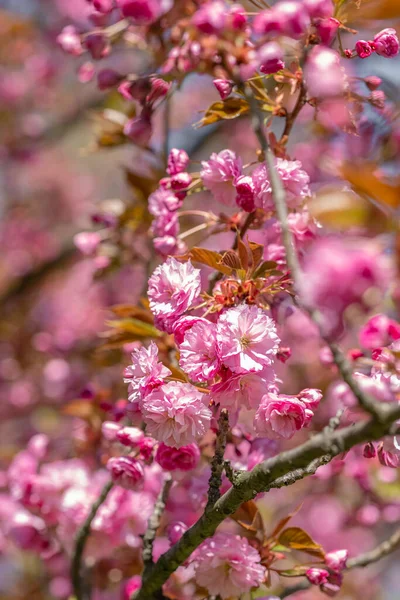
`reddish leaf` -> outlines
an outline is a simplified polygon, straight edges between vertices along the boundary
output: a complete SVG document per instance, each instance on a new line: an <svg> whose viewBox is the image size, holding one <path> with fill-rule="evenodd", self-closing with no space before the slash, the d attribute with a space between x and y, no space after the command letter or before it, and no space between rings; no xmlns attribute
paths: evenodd
<svg viewBox="0 0 400 600"><path fill-rule="evenodd" d="M204 248L194 247L189 252L184 255L178 256L175 258L186 261L190 259L195 262L199 262L200 263L208 266L222 273L228 275L232 273L232 269L221 263L222 255L215 251L209 250Z"/></svg>
<svg viewBox="0 0 400 600"><path fill-rule="evenodd" d="M303 529L296 527L286 528L279 536L278 539L279 544L294 550L302 551L314 556L323 558L325 555L323 548L312 539Z"/></svg>
<svg viewBox="0 0 400 600"><path fill-rule="evenodd" d="M223 120L236 118L243 114L247 113L249 110L249 105L244 99L236 97L232 97L223 101L219 101L214 103L208 108L203 117L195 126L200 127L207 125Z"/></svg>

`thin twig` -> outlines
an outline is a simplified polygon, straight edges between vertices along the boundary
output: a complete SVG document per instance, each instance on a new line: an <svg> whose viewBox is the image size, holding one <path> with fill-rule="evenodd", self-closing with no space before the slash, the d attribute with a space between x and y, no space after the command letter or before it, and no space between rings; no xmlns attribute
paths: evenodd
<svg viewBox="0 0 400 600"><path fill-rule="evenodd" d="M248 88L246 95L250 106L253 128L265 157L266 165L269 175L275 209L281 229L282 240L286 255L287 264L292 278L295 291L299 294L302 275L293 237L289 227L286 193L275 164L275 157L268 143L264 130L263 115L252 92ZM310 317L317 326L321 336L330 348L333 358L342 378L349 387L360 405L364 410L379 419L383 417L380 408L380 404L363 392L353 377L351 367L343 354L337 346L333 344L324 332L318 311L304 304L301 300L297 300L299 305Z"/></svg>
<svg viewBox="0 0 400 600"><path fill-rule="evenodd" d="M362 568L379 561L380 560L400 548L400 529L398 529L391 537L383 542L371 551L362 554L348 560L345 570L350 570L356 568ZM281 593L280 598L282 600L289 597L297 592L309 589L311 585L309 581L305 579L294 585L287 588Z"/></svg>
<svg viewBox="0 0 400 600"><path fill-rule="evenodd" d="M229 420L228 411L222 408L218 422L219 424L219 430L216 437L215 450L211 465L211 475L209 481L208 499L205 511L207 512L213 507L220 496L220 489L222 481L222 476L224 469L224 456L226 445L227 436L229 429Z"/></svg>
<svg viewBox="0 0 400 600"><path fill-rule="evenodd" d="M292 112L286 116L286 120L285 127L281 137L280 142L286 142L292 130L294 124L298 116L306 102L306 89L303 82L301 82L300 87L298 99Z"/></svg>
<svg viewBox="0 0 400 600"><path fill-rule="evenodd" d="M160 522L172 484L172 479L169 474L165 480L159 495L156 501L153 512L148 522L148 526L143 538L143 551L142 555L144 564L144 576L153 563L153 546L160 523Z"/></svg>
<svg viewBox="0 0 400 600"><path fill-rule="evenodd" d="M90 511L85 521L77 533L75 537L74 551L71 564L70 574L74 593L76 600L84 600L84 583L81 575L82 567L82 559L87 540L91 531L91 526L99 508L103 504L107 497L113 486L113 482L111 481L104 486L100 495L96 501L92 506Z"/></svg>

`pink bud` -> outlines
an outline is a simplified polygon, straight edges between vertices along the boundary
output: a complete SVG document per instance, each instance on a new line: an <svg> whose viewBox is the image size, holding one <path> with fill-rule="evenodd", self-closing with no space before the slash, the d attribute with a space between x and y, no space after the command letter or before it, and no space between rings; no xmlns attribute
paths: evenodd
<svg viewBox="0 0 400 600"><path fill-rule="evenodd" d="M247 24L247 16L243 8L244 7L239 4L232 6L229 12L230 19L231 23L232 30L240 31L244 30Z"/></svg>
<svg viewBox="0 0 400 600"><path fill-rule="evenodd" d="M383 110L385 107L386 96L384 92L381 90L376 90L371 92L369 99L370 104L374 106L379 109Z"/></svg>
<svg viewBox="0 0 400 600"><path fill-rule="evenodd" d="M338 573L334 573L329 575L328 582L324 582L321 586L321 591L330 597L334 597L340 590L342 584L343 576Z"/></svg>
<svg viewBox="0 0 400 600"><path fill-rule="evenodd" d="M345 549L338 550L332 551L325 555L325 563L329 569L335 572L340 572L346 567L346 563L348 556L348 551Z"/></svg>
<svg viewBox="0 0 400 600"><path fill-rule="evenodd" d="M116 484L127 489L136 490L140 489L143 485L144 481L144 469L140 462L133 458L128 456L123 456L119 457L115 457L108 459L107 468L110 472L113 480Z"/></svg>
<svg viewBox="0 0 400 600"><path fill-rule="evenodd" d="M291 357L292 353L291 348L289 347L279 347L277 352L276 357L280 362L285 363Z"/></svg>
<svg viewBox="0 0 400 600"><path fill-rule="evenodd" d="M116 439L122 444L129 447L133 448L137 447L139 443L144 439L144 433L140 429L133 427L123 427L116 432Z"/></svg>
<svg viewBox="0 0 400 600"><path fill-rule="evenodd" d="M320 585L328 581L329 573L326 569L320 568L311 568L307 570L306 575L307 579L309 580L311 584L319 586Z"/></svg>
<svg viewBox="0 0 400 600"><path fill-rule="evenodd" d="M364 59L370 57L374 50L368 41L363 40L359 40L356 42L355 49L357 54L360 58Z"/></svg>
<svg viewBox="0 0 400 600"><path fill-rule="evenodd" d="M172 176L185 171L189 163L189 157L185 150L174 148L171 149L168 157L167 168L167 173Z"/></svg>
<svg viewBox="0 0 400 600"><path fill-rule="evenodd" d="M279 71L284 68L283 56L283 52L280 46L275 42L269 42L260 47L257 52L257 60L260 65L260 71L265 74L270 74L275 73Z"/></svg>
<svg viewBox="0 0 400 600"><path fill-rule="evenodd" d="M374 458L376 455L376 451L375 447L372 442L368 442L368 444L365 444L363 451L363 454L364 458Z"/></svg>
<svg viewBox="0 0 400 600"><path fill-rule="evenodd" d="M100 32L101 33L92 33L87 35L84 40L84 44L90 53L94 60L99 60L107 56L110 52L110 45L107 38L104 34Z"/></svg>
<svg viewBox="0 0 400 600"><path fill-rule="evenodd" d="M141 116L128 120L124 127L124 134L135 142L138 146L147 146L150 140L152 133L152 129L150 120Z"/></svg>
<svg viewBox="0 0 400 600"><path fill-rule="evenodd" d="M254 185L251 176L241 176L236 180L235 185L237 193L236 200L236 204L241 208L247 212L251 212L255 210L254 195Z"/></svg>
<svg viewBox="0 0 400 600"><path fill-rule="evenodd" d="M320 46L316 46L310 52L305 71L305 78L309 93L311 97L321 98L340 95L344 92L346 85L345 76L342 69L338 53L332 49Z"/></svg>
<svg viewBox="0 0 400 600"><path fill-rule="evenodd" d="M316 22L315 26L318 34L320 38L322 44L329 46L332 42L341 23L336 19L332 17L328 18L322 19Z"/></svg>
<svg viewBox="0 0 400 600"><path fill-rule="evenodd" d="M78 80L82 83L87 83L92 80L95 74L95 67L93 63L89 61L87 61L80 66L78 70Z"/></svg>
<svg viewBox="0 0 400 600"><path fill-rule="evenodd" d="M368 88L372 91L376 90L382 83L382 79L376 76L369 76L364 79L364 81Z"/></svg>
<svg viewBox="0 0 400 600"><path fill-rule="evenodd" d="M80 36L75 27L71 25L72 26L66 26L62 31L57 37L57 42L65 52L72 55L77 56L81 55L84 51L82 47L81 40Z"/></svg>
<svg viewBox="0 0 400 600"><path fill-rule="evenodd" d="M144 25L149 24L157 18L160 12L160 3L156 0L116 0L117 7L121 10L122 16L131 19L135 25Z"/></svg>
<svg viewBox="0 0 400 600"><path fill-rule="evenodd" d="M155 78L151 80L151 89L146 99L146 103L153 104L158 100L166 96L170 88L171 84L159 78Z"/></svg>
<svg viewBox="0 0 400 600"><path fill-rule="evenodd" d="M149 437L145 437L139 442L138 446L140 451L140 456L143 460L147 461L150 457L153 451L153 449L155 445L155 441L153 438Z"/></svg>
<svg viewBox="0 0 400 600"><path fill-rule="evenodd" d="M151 80L147 77L143 77L133 81L124 81L119 85L118 90L121 95L127 100L136 100L143 104L151 90Z"/></svg>
<svg viewBox="0 0 400 600"><path fill-rule="evenodd" d="M200 457L200 451L196 443L194 443L178 448L179 449L165 445L162 441L159 446L156 453L155 459L160 465L164 469L168 471L173 471L177 470L188 471L194 469L198 464Z"/></svg>
<svg viewBox="0 0 400 600"><path fill-rule="evenodd" d="M379 55L387 58L391 58L395 56L399 53L399 42L396 31L392 28L386 28L377 34L374 38L375 51Z"/></svg>
<svg viewBox="0 0 400 600"><path fill-rule="evenodd" d="M186 191L182 191L187 189L192 182L192 178L190 174L186 172L182 172L175 175L171 177L170 185L172 190L174 191L177 198L183 200L186 196Z"/></svg>
<svg viewBox="0 0 400 600"><path fill-rule="evenodd" d="M213 83L217 90L222 100L224 100L231 94L234 84L232 81L224 79L214 79Z"/></svg>
<svg viewBox="0 0 400 600"><path fill-rule="evenodd" d="M121 80L124 77L116 71L112 69L103 69L98 72L97 79L98 88L103 91L118 85Z"/></svg>
<svg viewBox="0 0 400 600"><path fill-rule="evenodd" d="M172 522L168 525L167 530L167 536L171 544L176 544L188 528L187 527L183 522L175 521L177 522Z"/></svg>

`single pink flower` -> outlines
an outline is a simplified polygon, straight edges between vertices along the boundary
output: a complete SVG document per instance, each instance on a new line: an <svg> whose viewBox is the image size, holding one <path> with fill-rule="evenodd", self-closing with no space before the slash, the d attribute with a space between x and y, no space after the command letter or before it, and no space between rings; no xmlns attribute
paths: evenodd
<svg viewBox="0 0 400 600"><path fill-rule="evenodd" d="M200 271L192 266L191 262L181 263L173 258L168 258L165 262L156 269L150 278L149 282L148 295L151 310L157 318L157 325L170 333L174 323L189 308L194 305L199 296L201 290Z"/></svg>
<svg viewBox="0 0 400 600"><path fill-rule="evenodd" d="M274 321L267 315L265 311L255 306L243 304L228 310L220 316L217 325L217 336L218 354L221 362L232 371L236 373L242 373L252 371L260 371L271 364L279 346L279 339Z"/></svg>
<svg viewBox="0 0 400 600"><path fill-rule="evenodd" d="M210 410L206 405L204 395L190 384L173 381L158 388L145 397L141 404L142 414L147 427L147 432L159 441L163 442L167 445L177 448L190 444L201 439L209 428L212 414Z"/></svg>
<svg viewBox="0 0 400 600"><path fill-rule="evenodd" d="M275 379L275 373L272 366L267 366L262 371L245 373L233 373L229 371L225 373L221 381L215 384L211 388L211 395L215 403L220 405L221 408L226 408L230 409L230 416L234 416L231 411L237 411L244 407L247 409L257 409L260 403L261 399L269 385L273 383Z"/></svg>
<svg viewBox="0 0 400 600"><path fill-rule="evenodd" d="M172 190L164 189L160 187L152 193L150 195L148 199L148 207L149 211L153 216L158 217L162 215L168 214L177 210L181 207L182 201L176 196Z"/></svg>
<svg viewBox="0 0 400 600"><path fill-rule="evenodd" d="M205 187L211 191L216 200L226 205L231 206L235 203L236 194L235 181L242 173L242 162L232 150L223 150L217 154L213 153L208 161L202 161L202 169L200 172L200 176Z"/></svg>
<svg viewBox="0 0 400 600"><path fill-rule="evenodd" d="M129 384L129 401L133 402L141 399L147 394L155 388L163 384L166 377L171 376L171 371L158 360L158 349L155 343L151 342L148 348L142 347L134 351L131 356L132 360L132 364L125 369L124 374L124 382Z"/></svg>
<svg viewBox="0 0 400 600"><path fill-rule="evenodd" d="M285 159L276 158L276 167L286 192L286 200L289 207L294 208L298 207L302 200L311 194L309 186L310 179L307 173L303 169L300 161L289 161ZM256 206L265 210L270 211L274 210L274 205L271 186L268 172L265 165L260 165L252 172L252 177L254 188L254 201Z"/></svg>
<svg viewBox="0 0 400 600"><path fill-rule="evenodd" d="M346 75L342 67L338 52L330 48L322 46L316 46L310 51L305 70L305 80L310 97L323 98L342 95L346 88L347 84Z"/></svg>
<svg viewBox="0 0 400 600"><path fill-rule="evenodd" d="M200 320L193 324L191 328L187 330L184 336L184 341L179 345L180 359L179 364L191 380L198 382L206 382L215 376L220 368L220 362L217 353L216 330L216 325L208 321Z"/></svg>
<svg viewBox="0 0 400 600"><path fill-rule="evenodd" d="M310 583L318 586L328 581L329 573L327 570L319 567L312 567L306 571L306 576Z"/></svg>
<svg viewBox="0 0 400 600"><path fill-rule="evenodd" d="M144 469L140 462L132 457L128 456L122 456L118 457L113 457L108 460L107 464L107 468L110 472L114 482L122 487L132 490L137 490L142 488L144 483Z"/></svg>
<svg viewBox="0 0 400 600"><path fill-rule="evenodd" d="M261 403L254 417L254 425L255 429L260 436L268 437L274 439L284 438L285 439L291 439L295 433L306 425L307 421L306 408L303 402L292 396L279 395L274 393L268 393L262 397Z"/></svg>
<svg viewBox="0 0 400 600"><path fill-rule="evenodd" d="M278 72L284 68L284 60L283 62L284 55L283 51L279 44L275 42L268 42L261 46L257 51L257 61L259 65L259 69L262 73L267 74L272 74Z"/></svg>
<svg viewBox="0 0 400 600"><path fill-rule="evenodd" d="M200 451L198 445L194 443L178 448L171 447L161 442L156 452L155 459L164 470L171 471L179 470L184 471L193 470L197 465L200 459Z"/></svg>
<svg viewBox="0 0 400 600"><path fill-rule="evenodd" d="M205 541L197 550L194 557L196 582L200 586L206 588L210 595L219 595L223 600L233 597L238 597L254 588L259 586L264 580L266 573L265 567L260 564L260 556L256 549L251 546L246 538L224 533L217 533L211 538Z"/></svg>

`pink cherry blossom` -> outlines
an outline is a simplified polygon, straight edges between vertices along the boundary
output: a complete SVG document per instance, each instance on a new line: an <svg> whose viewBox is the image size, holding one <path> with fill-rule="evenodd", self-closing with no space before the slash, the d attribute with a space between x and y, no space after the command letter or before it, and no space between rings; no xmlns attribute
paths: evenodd
<svg viewBox="0 0 400 600"><path fill-rule="evenodd" d="M242 406L248 409L257 409L266 389L275 381L275 373L272 366L266 366L262 371L245 373L232 373L229 371L224 374L220 382L214 384L211 388L211 395L215 403L222 407L231 409L229 413L231 419L234 415L231 411L239 410Z"/></svg>
<svg viewBox="0 0 400 600"><path fill-rule="evenodd" d="M368 321L361 329L359 333L360 345L371 350L379 347L386 346L392 341L400 339L400 324L383 314L379 314L368 320Z"/></svg>
<svg viewBox="0 0 400 600"><path fill-rule="evenodd" d="M274 321L267 315L265 311L255 306L243 304L228 310L220 316L217 325L217 334L218 354L221 362L234 373L241 373L253 371L262 371L264 367L271 365L279 345L279 339Z"/></svg>
<svg viewBox="0 0 400 600"><path fill-rule="evenodd" d="M170 190L164 189L160 187L149 196L148 201L148 205L149 211L153 216L158 217L167 213L173 212L179 209L182 203L182 201Z"/></svg>
<svg viewBox="0 0 400 600"><path fill-rule="evenodd" d="M275 439L283 438L288 439L292 438L295 433L306 425L307 421L306 408L303 402L292 396L278 395L274 393L268 393L261 399L261 403L254 417L254 425L255 429L259 435Z"/></svg>
<svg viewBox="0 0 400 600"><path fill-rule="evenodd" d="M337 550L328 552L325 556L325 564L332 570L336 572L340 572L346 567L346 563L348 556L348 550L344 549Z"/></svg>
<svg viewBox="0 0 400 600"><path fill-rule="evenodd" d="M141 405L143 417L147 427L147 432L167 445L177 448L190 444L201 439L210 426L211 416L211 411L206 405L207 398L192 385L173 381L158 388L145 397Z"/></svg>
<svg viewBox="0 0 400 600"><path fill-rule="evenodd" d="M333 49L321 46L315 46L309 53L307 64L305 71L305 80L309 93L312 97L321 98L340 95L345 91L347 83L346 75L342 67L339 54Z"/></svg>
<svg viewBox="0 0 400 600"><path fill-rule="evenodd" d="M235 84L232 81L224 79L215 79L214 78L213 83L219 94L222 100L226 99L231 93Z"/></svg>
<svg viewBox="0 0 400 600"><path fill-rule="evenodd" d="M222 533L217 533L211 538L205 541L198 549L195 554L195 575L198 585L207 589L209 595L219 595L223 600L233 597L237 597L260 585L263 581L267 571L260 563L261 558L258 552L248 543L247 539L239 536Z"/></svg>
<svg viewBox="0 0 400 600"><path fill-rule="evenodd" d="M198 445L194 443L178 448L171 447L163 443L161 443L158 447L155 457L155 459L162 468L168 471L176 471L174 470L188 471L193 470L197 465L200 459L200 451Z"/></svg>
<svg viewBox="0 0 400 600"><path fill-rule="evenodd" d="M172 328L175 321L189 308L194 305L198 298L201 290L200 271L192 266L191 262L181 263L171 257L156 269L149 280L148 295L151 309L153 313L157 318L157 325L169 332L172 332Z"/></svg>
<svg viewBox="0 0 400 600"><path fill-rule="evenodd" d="M158 360L158 349L155 343L151 342L148 348L142 347L134 351L131 356L132 360L132 364L125 369L124 374L124 382L129 384L129 399L131 402L138 401L155 388L163 384L166 377L171 376L171 371Z"/></svg>
<svg viewBox="0 0 400 600"><path fill-rule="evenodd" d="M242 162L232 150L223 150L217 154L213 153L208 161L202 161L202 169L200 172L200 176L205 187L209 189L217 201L230 206L234 205L236 196L236 190L234 185L236 180L242 173Z"/></svg>
<svg viewBox="0 0 400 600"><path fill-rule="evenodd" d="M320 585L328 581L329 573L327 570L319 567L312 567L306 571L306 576L310 583L314 585Z"/></svg>
<svg viewBox="0 0 400 600"><path fill-rule="evenodd" d="M129 456L122 456L110 458L107 464L107 468L111 473L113 481L124 488L136 490L143 487L144 479L144 469L140 462Z"/></svg>
<svg viewBox="0 0 400 600"><path fill-rule="evenodd" d="M181 149L174 148L169 151L167 166L167 173L171 176L175 175L182 172L186 171L189 163L189 157L185 150Z"/></svg>
<svg viewBox="0 0 400 600"><path fill-rule="evenodd" d="M156 0L117 0L116 2L118 7L121 11L123 17L126 17L131 19L133 23L137 25L148 24L155 20L160 13L160 5L161 3Z"/></svg>
<svg viewBox="0 0 400 600"><path fill-rule="evenodd" d="M219 359L217 354L216 325L208 321L200 320L193 324L191 328L187 330L184 336L184 341L179 345L180 359L179 364L192 380L198 382L206 382L214 377L217 373L220 367Z"/></svg>
<svg viewBox="0 0 400 600"><path fill-rule="evenodd" d="M292 161L276 158L276 167L286 191L286 200L290 208L296 208L305 197L310 196L309 180L310 181L308 174L303 169L300 161ZM252 176L254 188L254 200L257 207L262 208L267 211L274 210L274 206L271 186L268 173L265 165L260 165L253 171Z"/></svg>

